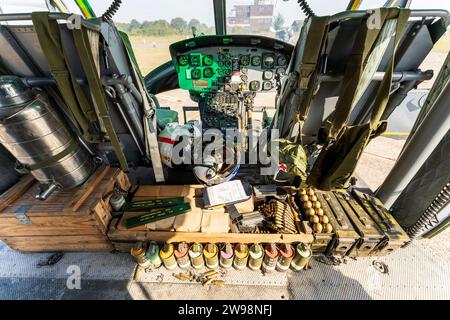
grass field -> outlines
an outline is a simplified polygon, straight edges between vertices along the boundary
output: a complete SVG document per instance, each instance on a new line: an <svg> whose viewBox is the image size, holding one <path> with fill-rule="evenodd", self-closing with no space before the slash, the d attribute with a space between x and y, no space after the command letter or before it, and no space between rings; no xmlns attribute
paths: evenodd
<svg viewBox="0 0 450 320"><path fill-rule="evenodd" d="M170 56L168 48L133 48L140 67L141 71L143 75L147 75L151 71L162 64L170 60Z"/></svg>
<svg viewBox="0 0 450 320"><path fill-rule="evenodd" d="M450 32L446 32L448 33L445 35L438 41L433 49L433 51L441 52L445 53L446 52L448 53L450 50Z"/></svg>

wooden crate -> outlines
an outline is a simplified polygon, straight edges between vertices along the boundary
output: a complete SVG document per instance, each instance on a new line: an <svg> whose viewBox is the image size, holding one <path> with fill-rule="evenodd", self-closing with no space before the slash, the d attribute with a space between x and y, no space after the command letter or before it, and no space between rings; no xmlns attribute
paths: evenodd
<svg viewBox="0 0 450 320"><path fill-rule="evenodd" d="M117 225L120 219L113 219L108 235L115 249L122 252L128 252L136 241L152 241L173 243L182 242L195 243L193 242L204 243L244 243L248 244L259 243L302 243L311 244L314 239L312 234L307 234L302 232L298 234L255 234L233 233L205 233L197 232L193 233L187 232L163 231L148 231L118 230Z"/></svg>
<svg viewBox="0 0 450 320"><path fill-rule="evenodd" d="M112 222L109 229L108 236L117 251L128 252L136 241L151 241L175 243L178 242L186 242L191 243L195 242L204 243L245 243L249 244L254 243L303 243L310 244L314 239L310 230L306 230L304 224L299 223L299 227L302 231L298 234L255 234L233 233L213 233L191 232L169 231L152 231L143 226L131 229L126 228L124 218L120 219L116 218ZM141 186L136 193L134 199L136 201L153 199L158 188L152 187ZM178 196L181 194L173 194L169 192L170 190L159 191L158 198L164 198ZM182 186L173 186L175 190L186 189ZM184 193L180 193L187 198L191 197Z"/></svg>
<svg viewBox="0 0 450 320"><path fill-rule="evenodd" d="M112 219L108 193L116 186L127 190L130 186L128 178L121 170L108 167L101 167L81 186L74 190L66 191L56 191L45 202L34 198L39 185L37 181L30 175L25 177L0 197L0 239L12 248L18 251L27 252L80 251L108 251L114 249L107 236L109 225Z"/></svg>

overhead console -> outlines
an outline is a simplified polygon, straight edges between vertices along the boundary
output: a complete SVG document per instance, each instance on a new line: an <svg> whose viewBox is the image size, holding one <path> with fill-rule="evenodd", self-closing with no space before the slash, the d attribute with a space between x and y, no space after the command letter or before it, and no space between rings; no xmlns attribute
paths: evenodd
<svg viewBox="0 0 450 320"><path fill-rule="evenodd" d="M170 47L171 54L178 76L179 86L183 89L203 93L220 91L227 92L269 92L275 90L277 78L285 74L293 49L292 45L266 37L239 35L216 35L214 36L202 36L174 43Z"/></svg>

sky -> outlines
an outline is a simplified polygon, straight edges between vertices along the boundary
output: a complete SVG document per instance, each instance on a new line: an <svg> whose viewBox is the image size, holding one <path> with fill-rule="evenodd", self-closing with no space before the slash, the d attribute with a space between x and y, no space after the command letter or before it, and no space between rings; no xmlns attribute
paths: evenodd
<svg viewBox="0 0 450 320"><path fill-rule="evenodd" d="M164 19L169 21L175 17L183 17L186 21L195 18L209 25L214 25L213 9L212 0L124 0L122 5L114 20L118 22L128 22L136 18L138 21ZM5 13L16 12L27 12L45 9L44 0L0 0L0 5ZM298 5L296 0L270 0L276 5L275 14L281 13L285 18L286 24L290 24L295 20L303 19L304 16ZM308 0L309 6L319 15L333 14L345 10L349 0ZM411 8L425 9L445 9L450 11L450 0L413 0ZM105 11L113 0L89 0L93 8L99 15ZM363 0L363 8L371 8L378 7L384 4L386 0ZM253 3L253 0L227 0L227 11L229 12L235 4L248 4ZM74 8L73 0L64 0L66 4Z"/></svg>

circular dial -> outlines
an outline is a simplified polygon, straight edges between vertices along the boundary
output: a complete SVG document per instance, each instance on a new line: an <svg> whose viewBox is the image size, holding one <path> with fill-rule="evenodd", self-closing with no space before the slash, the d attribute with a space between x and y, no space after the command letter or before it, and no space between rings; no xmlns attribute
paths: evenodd
<svg viewBox="0 0 450 320"><path fill-rule="evenodd" d="M276 69L276 73L280 75L285 75L286 73L286 69L282 67L280 67Z"/></svg>
<svg viewBox="0 0 450 320"><path fill-rule="evenodd" d="M248 55L243 55L242 57L241 55L240 62L241 66L249 66L250 62L250 56Z"/></svg>
<svg viewBox="0 0 450 320"><path fill-rule="evenodd" d="M190 66L195 67L197 67L201 65L201 58L200 54L191 54L190 57Z"/></svg>
<svg viewBox="0 0 450 320"><path fill-rule="evenodd" d="M200 69L193 69L191 73L192 77L192 79L198 80L199 79L202 77L202 73Z"/></svg>
<svg viewBox="0 0 450 320"><path fill-rule="evenodd" d="M205 68L203 71L203 77L205 78L209 78L213 77L214 73L212 68L208 67L209 68Z"/></svg>
<svg viewBox="0 0 450 320"><path fill-rule="evenodd" d="M183 56L179 56L178 61L179 65L184 66L188 65L189 61L188 57L185 55L181 55Z"/></svg>
<svg viewBox="0 0 450 320"><path fill-rule="evenodd" d="M258 91L260 88L260 82L256 80L252 81L251 81L249 85L249 89L252 91Z"/></svg>
<svg viewBox="0 0 450 320"><path fill-rule="evenodd" d="M277 60L277 65L280 66L285 66L287 64L287 60L285 56L279 56Z"/></svg>
<svg viewBox="0 0 450 320"><path fill-rule="evenodd" d="M257 66L261 65L261 57L259 56L254 56L251 58L251 62L252 66Z"/></svg>
<svg viewBox="0 0 450 320"><path fill-rule="evenodd" d="M211 66L213 63L213 57L211 55L207 55L203 57L203 65L206 66Z"/></svg>
<svg viewBox="0 0 450 320"><path fill-rule="evenodd" d="M263 84L263 90L267 90L265 91L271 90L273 86L271 81L264 81Z"/></svg>
<svg viewBox="0 0 450 320"><path fill-rule="evenodd" d="M275 63L275 59L273 55L269 54L263 57L263 62L262 60L263 67L267 68L271 68L273 67Z"/></svg>
<svg viewBox="0 0 450 320"><path fill-rule="evenodd" d="M267 70L263 72L263 80L271 80L273 77L273 72L271 70Z"/></svg>

